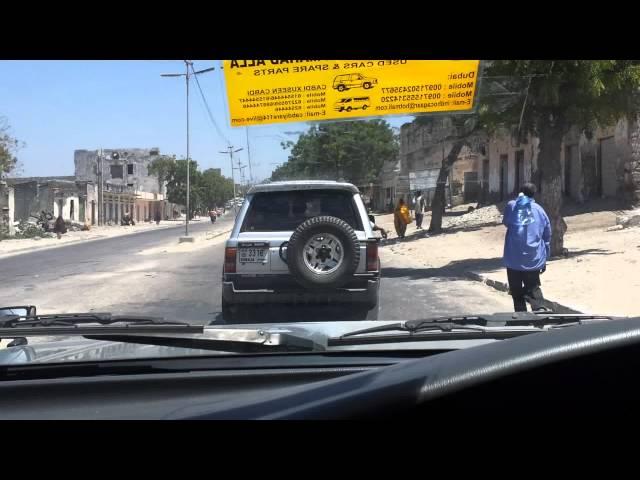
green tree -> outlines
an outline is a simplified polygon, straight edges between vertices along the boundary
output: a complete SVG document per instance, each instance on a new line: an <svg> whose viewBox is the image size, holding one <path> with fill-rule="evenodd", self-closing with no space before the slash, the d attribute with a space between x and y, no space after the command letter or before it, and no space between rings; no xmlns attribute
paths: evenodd
<svg viewBox="0 0 640 480"><path fill-rule="evenodd" d="M157 176L158 181L159 193L163 193L163 189L165 181L167 181L169 173L175 168L175 157L165 156L167 155L162 155L152 161L148 168L149 175L153 175Z"/></svg>
<svg viewBox="0 0 640 480"><path fill-rule="evenodd" d="M183 158L172 163L170 169L167 174L167 197L170 202L186 206L186 193L187 161ZM202 188L202 174L198 169L198 165L196 161L191 160L189 163L190 198L189 207L191 219L196 211L201 208L203 195Z"/></svg>
<svg viewBox="0 0 640 480"><path fill-rule="evenodd" d="M368 121L338 122L313 126L299 137L296 143L288 142L282 144L283 148L292 149L287 162L273 171L272 180L311 179L341 179L359 185L375 181L384 162L396 158L399 150L398 139L386 121L377 119Z"/></svg>
<svg viewBox="0 0 640 480"><path fill-rule="evenodd" d="M0 177L12 172L16 168L18 161L16 154L19 149L25 145L10 135L10 127L6 118L4 117L0 117Z"/></svg>
<svg viewBox="0 0 640 480"><path fill-rule="evenodd" d="M549 215L552 228L551 254L555 256L562 253L566 225L560 213L562 202L562 187L560 158L563 137L573 125L584 131L590 131L599 126L609 125L624 117L630 118L638 113L640 105L640 62L622 60L565 60L561 61L519 60L492 61L485 70L484 76L508 78L511 90L524 92L504 107L496 108L496 102L491 99L485 102L484 123L488 126L519 126L521 133L531 133L540 138L536 177L540 189L539 200Z"/></svg>
<svg viewBox="0 0 640 480"><path fill-rule="evenodd" d="M223 176L216 169L208 169L203 172L201 178L201 186L203 206L210 210L215 206L221 205L233 197L233 184L232 180Z"/></svg>

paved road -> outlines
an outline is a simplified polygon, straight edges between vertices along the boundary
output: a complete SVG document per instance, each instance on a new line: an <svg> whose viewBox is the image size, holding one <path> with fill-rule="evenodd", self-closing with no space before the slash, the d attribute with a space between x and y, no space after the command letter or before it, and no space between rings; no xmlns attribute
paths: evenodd
<svg viewBox="0 0 640 480"><path fill-rule="evenodd" d="M227 234L212 238L214 234L230 229L233 218L228 216L213 224L204 221L193 223L190 231L197 239L195 244L177 244L183 226L82 243L0 259L0 305L35 304L41 313L105 311L142 315L151 315L200 323L224 323L220 310L220 286L224 244ZM475 282L434 275L432 270L411 264L411 259L395 255L382 249L383 274L379 318L401 320L462 313L487 313L510 310L512 305L508 296ZM347 307L261 307L247 314L252 321L320 321L328 319L359 319L358 314Z"/></svg>

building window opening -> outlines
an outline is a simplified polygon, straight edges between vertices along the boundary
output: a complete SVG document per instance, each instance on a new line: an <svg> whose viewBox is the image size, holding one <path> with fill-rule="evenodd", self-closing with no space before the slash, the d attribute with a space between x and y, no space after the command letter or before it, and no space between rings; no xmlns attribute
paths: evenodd
<svg viewBox="0 0 640 480"><path fill-rule="evenodd" d="M129 175L133 175L134 173L134 164L128 164L127 167L127 174Z"/></svg>
<svg viewBox="0 0 640 480"><path fill-rule="evenodd" d="M123 166L121 165L111 165L110 168L111 177L114 179L117 178L122 179L123 177Z"/></svg>

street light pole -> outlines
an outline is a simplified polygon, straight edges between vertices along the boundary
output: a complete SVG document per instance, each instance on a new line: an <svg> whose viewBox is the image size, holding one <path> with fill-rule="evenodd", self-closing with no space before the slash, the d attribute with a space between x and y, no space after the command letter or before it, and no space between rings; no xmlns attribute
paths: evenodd
<svg viewBox="0 0 640 480"><path fill-rule="evenodd" d="M235 177L234 173L233 158L233 153L239 152L243 150L243 148L239 148L235 150L233 150L233 146L229 145L228 150L229 151L224 152L220 152L218 153L225 154L229 154L230 157L231 171L233 187L233 200L234 210L237 215L237 209L235 200L236 198Z"/></svg>
<svg viewBox="0 0 640 480"><path fill-rule="evenodd" d="M193 62L184 59L186 70L184 74L161 74L162 77L179 77L184 76L186 81L186 165L187 169L186 186L186 210L185 235L185 239L189 238L188 225L189 227L190 207L190 150L189 137L190 133L189 124L189 82L190 76L199 74L215 70L215 68L210 68L197 71L193 70ZM189 72L190 68L194 71L191 75Z"/></svg>
<svg viewBox="0 0 640 480"><path fill-rule="evenodd" d="M190 148L189 135L189 70L190 64L186 59L185 61L186 71L185 75L186 83L186 137L187 141L186 148L186 163L187 171L186 180L187 184L186 197L186 208L187 210L185 226L185 236L188 238L189 234L188 230L190 215L190 153L189 146Z"/></svg>
<svg viewBox="0 0 640 480"><path fill-rule="evenodd" d="M250 182L253 182L253 178L251 162L250 146L249 141L249 129L247 125L246 130L246 134L247 150L248 160L249 172L249 176Z"/></svg>

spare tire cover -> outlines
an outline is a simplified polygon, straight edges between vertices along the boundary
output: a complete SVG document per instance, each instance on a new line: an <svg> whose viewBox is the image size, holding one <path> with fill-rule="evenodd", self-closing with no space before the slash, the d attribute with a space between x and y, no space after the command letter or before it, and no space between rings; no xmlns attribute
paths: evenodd
<svg viewBox="0 0 640 480"><path fill-rule="evenodd" d="M311 289L340 287L345 284L356 270L360 260L360 245L354 230L348 223L338 218L329 216L319 216L310 219L299 225L291 237L287 249L287 262L289 270L295 280L303 286Z"/></svg>

